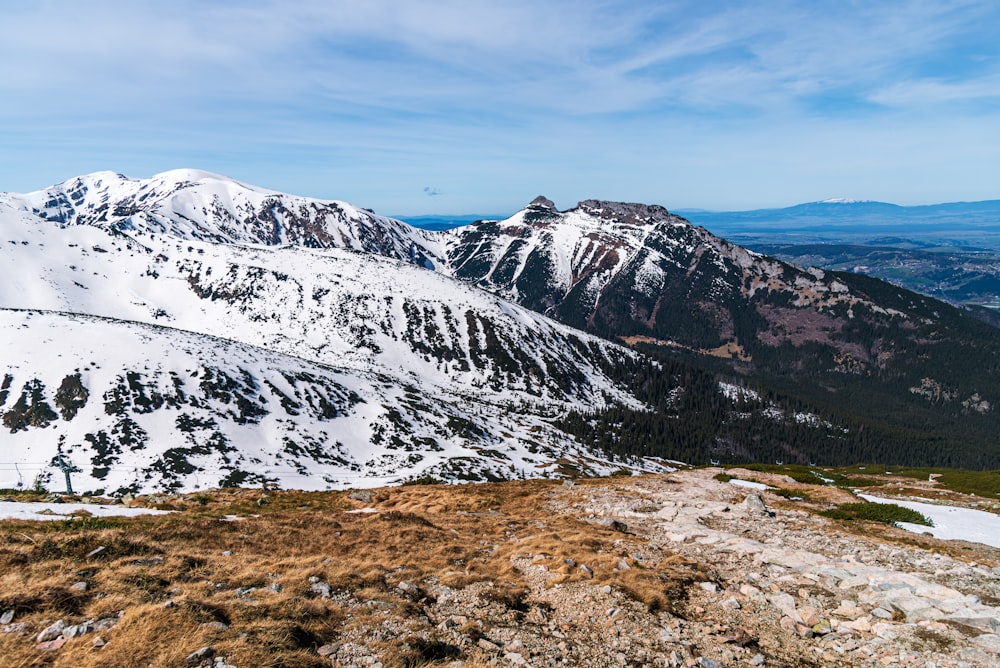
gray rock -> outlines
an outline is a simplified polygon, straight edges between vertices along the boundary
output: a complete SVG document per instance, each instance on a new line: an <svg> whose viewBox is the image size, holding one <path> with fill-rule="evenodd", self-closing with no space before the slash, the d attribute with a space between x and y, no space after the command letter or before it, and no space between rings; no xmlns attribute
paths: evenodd
<svg viewBox="0 0 1000 668"><path fill-rule="evenodd" d="M84 558L89 559L95 558L101 556L105 553L107 548L102 545L87 553Z"/></svg>
<svg viewBox="0 0 1000 668"><path fill-rule="evenodd" d="M68 639L75 638L87 634L93 630L93 623L89 620L80 624L74 625L66 626L62 633L62 635Z"/></svg>
<svg viewBox="0 0 1000 668"><path fill-rule="evenodd" d="M975 638L973 642L981 648L993 654L1000 655L1000 635L994 634L984 634Z"/></svg>
<svg viewBox="0 0 1000 668"><path fill-rule="evenodd" d="M697 665L703 668L722 668L722 663L716 660L705 657L699 657Z"/></svg>
<svg viewBox="0 0 1000 668"><path fill-rule="evenodd" d="M813 634L820 636L828 634L832 632L832 628L830 622L826 620L822 620L811 627Z"/></svg>
<svg viewBox="0 0 1000 668"><path fill-rule="evenodd" d="M196 665L206 660L212 659L215 654L215 649L209 646L205 646L193 652L186 657L186 663L189 665Z"/></svg>
<svg viewBox="0 0 1000 668"><path fill-rule="evenodd" d="M40 651L55 651L62 647L67 641L66 637L60 636L55 639L38 643L35 648Z"/></svg>
<svg viewBox="0 0 1000 668"><path fill-rule="evenodd" d="M94 623L94 631L103 631L108 630L116 626L119 620L119 617L108 617L100 619Z"/></svg>
<svg viewBox="0 0 1000 668"><path fill-rule="evenodd" d="M229 625L219 621L213 621L201 624L200 627L204 629L218 632L222 632L227 630L230 628Z"/></svg>
<svg viewBox="0 0 1000 668"><path fill-rule="evenodd" d="M881 619L892 619L892 613L880 607L872 609L871 614L872 616Z"/></svg>
<svg viewBox="0 0 1000 668"><path fill-rule="evenodd" d="M317 581L310 586L310 591L312 594L321 598L330 598L332 593L332 588L328 583L321 581Z"/></svg>
<svg viewBox="0 0 1000 668"><path fill-rule="evenodd" d="M795 600L791 595L783 592L778 592L768 596L768 600L780 611L794 622L798 624L802 624L803 620L796 609Z"/></svg>
<svg viewBox="0 0 1000 668"><path fill-rule="evenodd" d="M764 656L758 653L751 659L751 663L758 666L764 664L766 660Z"/></svg>
<svg viewBox="0 0 1000 668"><path fill-rule="evenodd" d="M588 578L593 578L593 572L591 568L586 565L580 565L579 570L584 577Z"/></svg>
<svg viewBox="0 0 1000 668"><path fill-rule="evenodd" d="M340 643L333 643L331 644L327 644L322 646L317 649L318 654L323 657L330 657L336 654L340 648Z"/></svg>
<svg viewBox="0 0 1000 668"><path fill-rule="evenodd" d="M60 637L67 625L65 621L60 619L39 633L36 639L39 643L50 641Z"/></svg>
<svg viewBox="0 0 1000 668"><path fill-rule="evenodd" d="M360 501L364 503L371 503L373 496L371 490L354 490L348 493L348 497L351 499Z"/></svg>
<svg viewBox="0 0 1000 668"><path fill-rule="evenodd" d="M523 655L517 652L508 652L504 655L504 659L512 665L515 666L526 666L530 665L523 657Z"/></svg>
<svg viewBox="0 0 1000 668"><path fill-rule="evenodd" d="M769 517L773 517L774 513L767 508L759 494L753 493L744 498L743 504L745 509L752 514L768 516Z"/></svg>
<svg viewBox="0 0 1000 668"><path fill-rule="evenodd" d="M85 581L81 581L75 583L69 587L70 591L81 593L86 592L89 587L88 583Z"/></svg>
<svg viewBox="0 0 1000 668"><path fill-rule="evenodd" d="M9 624L13 621L15 614L15 609L9 609L0 615L0 624L4 625Z"/></svg>
<svg viewBox="0 0 1000 668"><path fill-rule="evenodd" d="M601 526L604 526L623 533L628 533L628 526L626 523L616 519L610 518L599 518L595 523Z"/></svg>
<svg viewBox="0 0 1000 668"><path fill-rule="evenodd" d="M410 582L406 581L402 581L397 585L397 589L398 589L408 595L412 596L416 596L421 592L418 586Z"/></svg>

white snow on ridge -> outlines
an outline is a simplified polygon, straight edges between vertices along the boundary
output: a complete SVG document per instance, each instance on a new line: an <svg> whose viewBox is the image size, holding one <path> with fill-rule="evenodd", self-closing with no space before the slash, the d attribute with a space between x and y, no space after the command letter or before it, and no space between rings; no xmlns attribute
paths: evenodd
<svg viewBox="0 0 1000 668"><path fill-rule="evenodd" d="M859 493L860 498L873 503L894 504L920 512L934 523L933 527L908 523L899 523L900 528L916 533L929 533L938 538L949 540L962 540L980 543L1000 548L1000 516L979 510L927 503L884 498Z"/></svg>

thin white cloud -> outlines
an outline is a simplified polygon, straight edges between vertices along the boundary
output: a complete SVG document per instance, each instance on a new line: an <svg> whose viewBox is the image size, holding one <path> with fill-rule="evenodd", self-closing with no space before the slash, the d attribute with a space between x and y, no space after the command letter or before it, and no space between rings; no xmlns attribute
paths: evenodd
<svg viewBox="0 0 1000 668"><path fill-rule="evenodd" d="M483 193L468 184L474 176L506 188L529 178L580 184L610 184L634 198L638 188L656 189L656 175L669 158L738 190L735 164L744 164L747 151L783 156L774 171L819 173L807 148L784 147L784 141L829 150L809 139L817 118L824 118L843 144L858 136L874 142L895 127L957 136L955 105L995 100L1000 68L997 46L984 36L1000 19L994 3L917 0L871 3L836 0L778 0L774 2L614 1L335 0L139 3L131 1L66 0L57 2L5 3L0 9L0 178L27 178L25 165L47 160L51 171L94 162L93 169L151 165L146 174L182 165L228 171L245 179L277 187L266 170L314 180L299 191L355 186L367 196L378 191L360 181L365 175L412 194L413 207L426 206L425 182L437 183L461 207L457 193ZM950 71L948 57L966 43L980 44L981 60ZM962 153L941 143L931 147L960 179ZM923 115L926 126L882 120ZM862 160L870 153L863 141L855 146ZM288 166L293 159L308 164L308 170ZM356 174L340 164L366 165ZM896 149L900 160L913 158L906 150ZM515 168L522 176L497 175Z"/></svg>

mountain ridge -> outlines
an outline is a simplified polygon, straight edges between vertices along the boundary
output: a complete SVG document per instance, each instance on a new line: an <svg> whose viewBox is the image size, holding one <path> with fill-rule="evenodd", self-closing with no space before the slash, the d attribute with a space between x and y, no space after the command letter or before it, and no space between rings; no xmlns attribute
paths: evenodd
<svg viewBox="0 0 1000 668"><path fill-rule="evenodd" d="M995 370L980 359L997 346L944 305L875 281L789 265L737 246L656 205L586 200L563 212L543 196L504 221L482 221L446 232L427 233L347 204L288 196L195 170L176 170L142 182L104 171L26 195L0 194L0 264L16 269L0 289L0 307L88 314L225 339L285 357L293 377L302 361L327 365L350 377L363 401L335 411L344 426L363 404L364 422L304 445L287 434L296 421L285 405L291 390L272 391L263 381L272 372L257 362L219 367L229 399L282 424L269 430L270 467L287 437L302 467L337 457L360 466L372 477L473 479L653 468L667 458L743 460L763 455L812 459L825 448L855 447L921 420L927 423L926 442L905 455L925 463L996 461L995 448L975 453L993 420L998 393ZM143 412L152 393L170 397L167 381L129 380L144 371L140 355L122 360L110 349L99 359L67 360L38 387L26 362L7 380L0 406L13 443L63 428L52 407L62 383L92 362L118 368L120 382L105 379L90 389L89 426L62 447L93 459L95 441L124 451L130 446L126 417L154 437L158 428L176 437L179 402L159 401L154 419ZM183 447L210 448L210 440L232 442L249 416L209 408L216 399L187 390L206 406L193 420L217 423ZM868 380L874 405L890 396L898 416L853 418L837 394ZM168 475L144 459L140 480L117 480L118 487L194 485L182 456ZM973 436L960 446L952 429L947 454L933 455L931 443L955 419ZM119 337L144 340L131 324L105 325ZM37 447L48 461L62 452L54 437ZM940 367L941 349L965 362ZM8 313L10 340L24 323ZM847 450L828 450L827 459L841 461ZM150 343L150 356L162 355L165 345ZM653 359L609 340L648 350ZM180 366L203 369L196 355ZM892 457L892 449L879 446L879 459ZM311 484L300 470L294 484ZM376 455L354 457L354 447ZM785 394L764 392L767 382ZM747 383L760 389L727 390ZM452 425L438 434L434 422ZM644 424L642 433L623 426Z"/></svg>

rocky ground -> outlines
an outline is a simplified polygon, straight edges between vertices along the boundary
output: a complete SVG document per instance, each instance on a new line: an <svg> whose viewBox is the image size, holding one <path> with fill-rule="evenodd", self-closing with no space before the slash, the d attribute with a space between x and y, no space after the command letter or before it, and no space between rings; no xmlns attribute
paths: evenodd
<svg viewBox="0 0 1000 668"><path fill-rule="evenodd" d="M305 558L306 567L294 570L289 559L259 565L268 575L254 586L241 586L237 578L221 580L213 560L199 557L204 579L164 579L162 594L146 599L142 614L154 617L197 605L226 611L225 621L203 621L176 642L189 642L157 665L234 666L264 665L246 648L264 637L244 611L295 609L318 618L336 613L335 621L299 641L301 658L266 665L389 666L449 665L460 666L858 666L983 667L1000 665L1000 550L980 545L947 542L881 525L840 523L814 514L815 509L854 498L844 490L811 486L810 501L795 501L716 480L714 468L665 475L555 483L515 483L520 506L490 491L491 507L461 511L447 498L453 489L440 486L357 493L323 522L338 529L335 540L346 540L357 527L374 526L380 515L423 528L409 535L415 556L427 541L460 555L445 539L450 534L476 549L449 560L447 568L418 568L405 561L406 543L394 544L388 557L372 548L351 547L349 557L403 564L386 571L345 581L327 574L339 559L328 546ZM75 665L69 657L86 656L89 665L120 665L100 661L140 613L127 609L100 619L6 618L0 648L33 644L37 658L15 665ZM769 474L729 470L742 477L796 488L795 482ZM59 654L88 642L87 654Z"/></svg>

